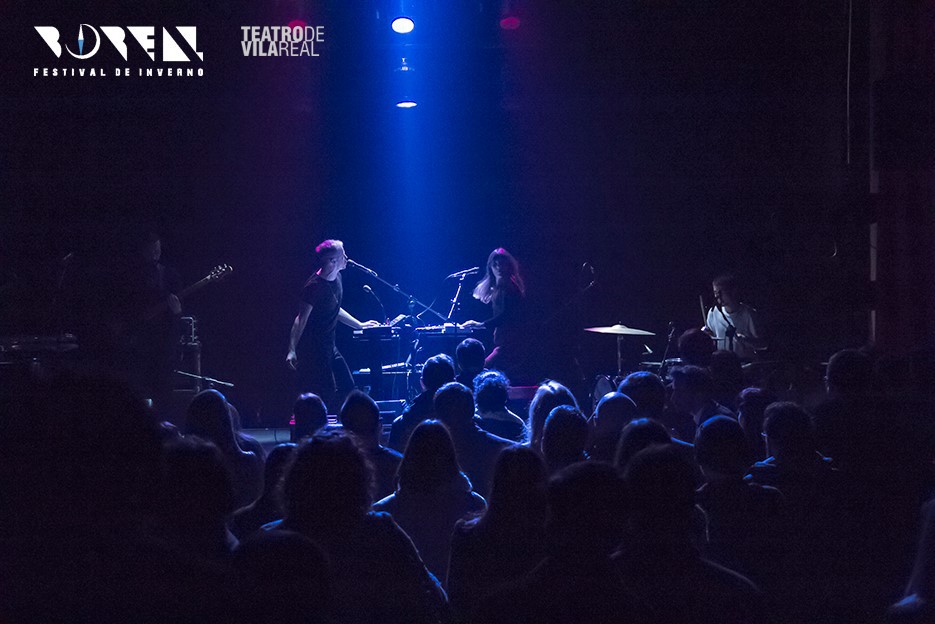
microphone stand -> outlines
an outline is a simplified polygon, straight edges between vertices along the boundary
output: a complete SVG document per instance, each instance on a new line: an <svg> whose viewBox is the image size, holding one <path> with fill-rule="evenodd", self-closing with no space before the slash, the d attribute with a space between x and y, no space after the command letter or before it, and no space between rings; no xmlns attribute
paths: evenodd
<svg viewBox="0 0 935 624"><path fill-rule="evenodd" d="M429 305L424 303L416 298L412 295L402 290L398 284L392 284L384 279L376 275L371 275L372 278L378 281L408 300L410 308L410 310L414 310L415 306L417 305L423 308L423 311L428 311L432 313L436 316L443 322L449 320Z"/></svg>
<svg viewBox="0 0 935 624"><path fill-rule="evenodd" d="M460 305L458 301L463 288L464 281L468 277L469 273L464 273L459 277L458 286L455 294L451 302L451 307L449 310L446 320L450 321L455 311Z"/></svg>

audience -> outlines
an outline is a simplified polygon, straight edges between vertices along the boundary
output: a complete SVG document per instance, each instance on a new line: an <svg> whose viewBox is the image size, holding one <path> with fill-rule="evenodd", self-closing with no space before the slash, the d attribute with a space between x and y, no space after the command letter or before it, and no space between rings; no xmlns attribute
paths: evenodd
<svg viewBox="0 0 935 624"><path fill-rule="evenodd" d="M396 477L402 458L401 454L380 444L383 428L379 407L373 399L362 392L355 390L348 395L340 411L339 417L342 427L356 436L358 441L367 454L374 469L374 497L380 499L393 493L396 488Z"/></svg>
<svg viewBox="0 0 935 624"><path fill-rule="evenodd" d="M515 442L521 442L526 439L527 435L525 422L508 408L509 379L498 371L487 371L477 375L474 379L474 390L476 410L475 414L479 422L480 427L493 434Z"/></svg>
<svg viewBox="0 0 935 624"><path fill-rule="evenodd" d="M159 424L157 416L124 384L98 375L68 373L39 380L25 371L8 371L15 392L0 392L0 575L0 618L4 621L538 622L627 622L756 623L924 621L932 615L932 504L921 506L932 490L930 438L906 425L926 417L875 376L869 355L849 350L832 355L827 372L827 397L811 416L796 402L773 403L770 393L751 387L737 394L738 419L725 407L739 386L717 383L720 354L713 354L712 371L690 366L673 370L672 411L661 379L651 373L633 373L599 402L589 423L569 391L553 381L541 385L529 410L527 427L506 409L506 379L494 370L476 376L477 397L454 379L454 367L447 356L431 357L423 372L423 390L395 431L406 447L404 457L380 446L380 410L363 392L350 394L340 412L342 429L327 430L321 400L304 394L295 408L297 430L306 441L274 447L264 463L254 440L240 432L236 412L222 394L210 389L193 398L181 431ZM481 428L512 427L512 438L529 440L522 447ZM920 538L919 509L926 513ZM681 409L688 421L672 418Z"/></svg>
<svg viewBox="0 0 935 624"><path fill-rule="evenodd" d="M683 453L671 445L648 447L632 458L624 472L631 504L630 529L615 557L615 562L625 584L652 609L658 622L704 624L753 624L766 621L763 596L753 583L739 574L701 557L693 542L695 498L694 469Z"/></svg>
<svg viewBox="0 0 935 624"><path fill-rule="evenodd" d="M364 452L351 436L339 430L318 433L300 447L284 483L285 517L266 526L266 530L283 529L297 532L307 537L320 547L330 562L335 618L338 622L435 622L447 616L445 596L438 581L428 572L413 543L388 514L371 512L372 469Z"/></svg>
<svg viewBox="0 0 935 624"><path fill-rule="evenodd" d="M313 393L304 393L297 398L293 407L293 417L294 423L292 429L291 442L295 443L314 434L327 426L327 409L323 400L317 395Z"/></svg>
<svg viewBox="0 0 935 624"><path fill-rule="evenodd" d="M738 421L744 432L745 437L757 461L761 461L767 458L763 428L764 413L768 405L777 400L775 394L765 389L750 386L739 393L737 401L737 409Z"/></svg>
<svg viewBox="0 0 935 624"><path fill-rule="evenodd" d="M708 419L715 416L720 415L736 417L730 409L714 400L714 383L710 372L706 369L696 366L689 365L674 368L671 373L673 382L672 386L671 401L676 410L690 414L696 428Z"/></svg>
<svg viewBox="0 0 935 624"><path fill-rule="evenodd" d="M561 405L553 409L546 421L542 438L542 453L550 475L554 474L570 465L587 459L586 450L588 444L589 430L587 421L580 411L570 406Z"/></svg>
<svg viewBox="0 0 935 624"><path fill-rule="evenodd" d="M243 539L255 532L263 525L282 517L283 513L281 484L294 456L296 445L291 443L284 443L276 446L267 456L264 475L264 488L260 498L249 505L236 511L231 522L231 530L239 539Z"/></svg>
<svg viewBox="0 0 935 624"><path fill-rule="evenodd" d="M622 430L629 422L640 417L640 412L634 402L624 394L617 392L611 392L604 395L599 401L590 422L591 426L591 437L588 455L591 459L610 463L614 461Z"/></svg>
<svg viewBox="0 0 935 624"><path fill-rule="evenodd" d="M778 549L780 517L782 506L782 494L776 488L744 481L744 476L752 460L752 454L740 425L736 420L723 416L716 416L704 422L699 428L695 443L696 459L706 480L697 491L696 501L705 513L707 521L707 543L704 554L710 559L744 574L762 585L775 560Z"/></svg>
<svg viewBox="0 0 935 624"><path fill-rule="evenodd" d="M655 420L663 424L671 436L679 440L688 441L693 440L695 427L690 414L673 409L667 405L668 401L666 385L662 378L657 374L645 371L639 371L627 375L619 384L618 391L624 394L636 403L641 417Z"/></svg>
<svg viewBox="0 0 935 624"><path fill-rule="evenodd" d="M274 622L278 624L329 624L335 621L332 602L333 591L326 556L313 541L298 533L281 530L271 530L258 533L241 543L234 554L232 567L237 574L243 597L242 622Z"/></svg>
<svg viewBox="0 0 935 624"><path fill-rule="evenodd" d="M479 427L474 417L474 401L471 390L455 381L440 387L435 396L435 412L438 420L446 425L451 435L456 451L458 463L473 485L474 490L485 497L489 494L494 464L498 455L502 449L512 445L512 442L489 433Z"/></svg>
<svg viewBox="0 0 935 624"><path fill-rule="evenodd" d="M546 419L553 409L560 405L567 405L579 409L578 403L569 389L557 381L546 381L541 384L534 395L529 406L527 425L528 435L527 444L537 451L541 450L541 439Z"/></svg>
<svg viewBox="0 0 935 624"><path fill-rule="evenodd" d="M545 557L546 468L539 454L527 447L513 446L502 451L496 463L488 508L483 514L472 519L459 521L452 536L450 560L447 579L448 595L455 614L466 620L478 602L506 583L517 580L536 566Z"/></svg>
<svg viewBox="0 0 935 624"><path fill-rule="evenodd" d="M242 450L237 441L230 416L229 405L223 395L218 391L211 389L198 393L192 400L188 407L184 428L184 434L197 436L214 444L221 453L231 477L234 489L234 509L248 505L258 498L263 486L263 460L254 453Z"/></svg>
<svg viewBox="0 0 935 624"><path fill-rule="evenodd" d="M428 569L439 579L444 579L447 570L451 535L456 522L465 517L480 513L487 507L484 498L473 491L471 483L460 469L451 438L445 425L437 421L423 421L413 431L399 467L398 484L396 492L373 504L373 511L388 512L413 541Z"/></svg>
<svg viewBox="0 0 935 624"><path fill-rule="evenodd" d="M165 447L163 454L163 468L157 518L157 531L162 537L183 551L193 553L206 560L225 559L239 543L227 526L228 517L234 512L234 488L222 454L214 445L194 437L186 437L172 442Z"/></svg>
<svg viewBox="0 0 935 624"><path fill-rule="evenodd" d="M484 370L487 354L483 344L478 340L474 338L466 338L456 347L455 356L457 375L454 380L464 385L469 388L473 388L475 377Z"/></svg>
<svg viewBox="0 0 935 624"><path fill-rule="evenodd" d="M594 624L648 621L649 613L644 602L637 599L624 583L612 563L611 556L623 536L627 508L623 481L612 466L598 462L583 462L564 469L550 481L548 489L548 515L546 525L546 557L538 566L518 580L504 586L482 601L471 621L482 623L516 623Z"/></svg>
<svg viewBox="0 0 935 624"><path fill-rule="evenodd" d="M422 392L405 407L401 415L393 421L387 446L395 451L403 453L411 433L418 424L424 420L434 418L435 408L434 402L435 392L445 384L453 381L455 377L454 363L450 356L443 354L439 354L428 359L423 366L421 376L421 382Z"/></svg>

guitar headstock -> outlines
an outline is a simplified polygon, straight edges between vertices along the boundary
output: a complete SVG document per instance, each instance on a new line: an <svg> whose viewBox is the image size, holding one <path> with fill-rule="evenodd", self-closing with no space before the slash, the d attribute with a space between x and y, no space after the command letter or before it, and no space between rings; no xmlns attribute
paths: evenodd
<svg viewBox="0 0 935 624"><path fill-rule="evenodd" d="M204 278L209 281L215 281L223 279L233 271L232 267L226 264L216 266L208 275Z"/></svg>

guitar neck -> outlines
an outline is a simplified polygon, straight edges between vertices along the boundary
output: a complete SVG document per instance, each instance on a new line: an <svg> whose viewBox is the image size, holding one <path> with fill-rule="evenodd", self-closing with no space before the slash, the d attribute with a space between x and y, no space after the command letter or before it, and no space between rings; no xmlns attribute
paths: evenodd
<svg viewBox="0 0 935 624"><path fill-rule="evenodd" d="M210 281L210 277L206 277L185 288L176 294L180 301L198 290L204 286Z"/></svg>

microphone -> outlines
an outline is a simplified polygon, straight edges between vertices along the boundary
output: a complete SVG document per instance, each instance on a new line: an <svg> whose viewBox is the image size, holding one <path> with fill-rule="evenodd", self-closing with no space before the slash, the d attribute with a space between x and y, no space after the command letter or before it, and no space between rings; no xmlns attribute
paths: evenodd
<svg viewBox="0 0 935 624"><path fill-rule="evenodd" d="M445 278L446 280L449 279L465 277L469 275L480 273L481 271L480 267L472 267L474 268L467 269L453 273Z"/></svg>
<svg viewBox="0 0 935 624"><path fill-rule="evenodd" d="M363 290L370 295L377 301L381 308L383 318L387 319L386 311L383 305L381 300L370 286L366 284L363 285ZM384 319L384 324L386 322Z"/></svg>
<svg viewBox="0 0 935 624"><path fill-rule="evenodd" d="M348 265L372 276L373 277L379 277L377 273L371 269L368 268L348 258L346 261Z"/></svg>

